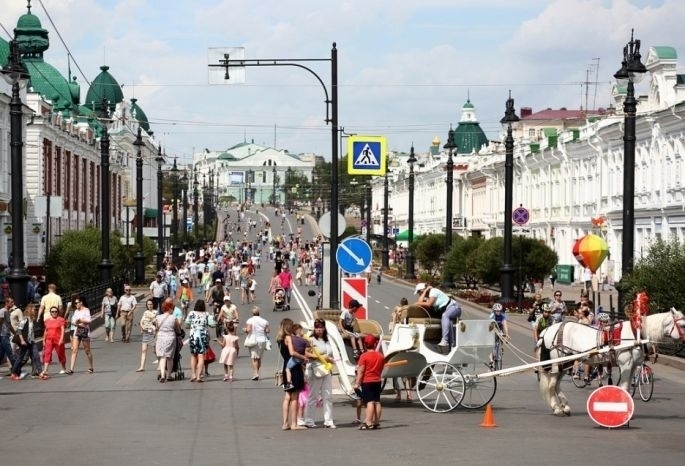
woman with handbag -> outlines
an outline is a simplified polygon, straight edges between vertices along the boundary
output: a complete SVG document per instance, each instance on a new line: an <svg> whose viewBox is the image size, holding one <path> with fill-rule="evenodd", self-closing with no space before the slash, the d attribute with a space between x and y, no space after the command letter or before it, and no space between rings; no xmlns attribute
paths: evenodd
<svg viewBox="0 0 685 466"><path fill-rule="evenodd" d="M305 352L309 360L307 371L309 386L309 393L305 410L305 426L311 428L316 427L313 414L320 398L323 407L324 427L334 429L336 428L333 419L332 410L333 406L332 397L332 379L331 370L334 360L332 347L328 340L327 331L325 325L325 320L317 318L314 322L314 332L311 339L311 348Z"/></svg>
<svg viewBox="0 0 685 466"><path fill-rule="evenodd" d="M191 360L191 382L203 382L204 364L205 355L209 347L209 328L215 326L214 317L206 312L206 304L204 300L200 299L196 301L193 311L189 312L186 318L185 323L186 328L190 329L189 341Z"/></svg>
<svg viewBox="0 0 685 466"><path fill-rule="evenodd" d="M174 308L173 301L168 298L161 305L161 309L162 313L155 316L154 326L156 330L155 333L155 351L158 358L159 370L159 382L163 383L167 381L168 375L172 370L173 357L176 349L177 341L177 334L181 329L181 325L178 319L174 318L173 314Z"/></svg>
<svg viewBox="0 0 685 466"><path fill-rule="evenodd" d="M82 345L87 358L89 365L88 373L93 373L93 359L90 342L90 334L91 312L87 307L84 297L78 297L72 301L75 306L75 310L72 315L71 320L71 324L74 329L72 340L72 350L71 355L70 368L66 374L73 374L73 372L79 348Z"/></svg>
<svg viewBox="0 0 685 466"><path fill-rule="evenodd" d="M252 310L252 316L246 322L246 326L244 330L247 334L245 345L250 351L251 363L253 375L251 380L255 381L259 380L261 365L261 361L266 345L270 330L268 321L260 316L260 308L255 306Z"/></svg>

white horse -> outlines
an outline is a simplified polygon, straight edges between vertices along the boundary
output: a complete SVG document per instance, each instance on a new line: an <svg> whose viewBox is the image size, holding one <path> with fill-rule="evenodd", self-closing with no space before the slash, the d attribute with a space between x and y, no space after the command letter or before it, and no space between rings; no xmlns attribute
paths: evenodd
<svg viewBox="0 0 685 466"><path fill-rule="evenodd" d="M600 348L602 332L596 328L572 322L553 324L543 331L538 342L541 361L582 353L590 352L582 361L596 362ZM685 340L685 318L681 312L673 309L669 312L651 315L644 318L642 330L642 339L647 339L652 343L658 343L667 338L678 340ZM624 390L628 388L634 368L644 360L642 345L637 343L629 322L624 321L621 330L621 341L616 343L615 358L612 363L618 366L620 373L620 385ZM570 415L571 411L566 397L560 387L561 378L574 361L568 361L560 364L554 364L541 369L539 387L544 400L552 409L557 416Z"/></svg>

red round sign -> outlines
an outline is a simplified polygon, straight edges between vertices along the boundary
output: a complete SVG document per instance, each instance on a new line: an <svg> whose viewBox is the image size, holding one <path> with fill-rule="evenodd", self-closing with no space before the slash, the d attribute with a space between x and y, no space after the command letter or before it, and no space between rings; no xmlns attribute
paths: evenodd
<svg viewBox="0 0 685 466"><path fill-rule="evenodd" d="M590 394L587 403L587 410L590 417L594 422L601 426L609 428L614 428L622 426L629 422L632 417L634 410L634 402L631 396L625 389L615 386L604 386L597 389Z"/></svg>

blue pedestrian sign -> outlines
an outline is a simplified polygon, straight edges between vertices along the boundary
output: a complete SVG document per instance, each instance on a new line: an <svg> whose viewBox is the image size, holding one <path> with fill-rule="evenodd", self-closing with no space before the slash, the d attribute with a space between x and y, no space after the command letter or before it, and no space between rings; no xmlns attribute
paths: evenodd
<svg viewBox="0 0 685 466"><path fill-rule="evenodd" d="M520 226L527 224L530 219L530 214L528 210L521 205L512 212L512 218L513 222Z"/></svg>
<svg viewBox="0 0 685 466"><path fill-rule="evenodd" d="M336 252L336 259L339 266L345 273L354 274L359 274L365 270L370 266L372 259L372 250L368 243L359 238L347 238L340 243Z"/></svg>
<svg viewBox="0 0 685 466"><path fill-rule="evenodd" d="M350 136L348 139L348 174L379 176L385 174L386 166L387 142L386 138L381 136Z"/></svg>

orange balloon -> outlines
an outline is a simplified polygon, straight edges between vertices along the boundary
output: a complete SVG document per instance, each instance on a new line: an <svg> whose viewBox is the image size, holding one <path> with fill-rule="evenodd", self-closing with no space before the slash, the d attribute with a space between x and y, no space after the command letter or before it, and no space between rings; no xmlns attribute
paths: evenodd
<svg viewBox="0 0 685 466"><path fill-rule="evenodd" d="M586 267L586 264L579 250L580 244L583 238L580 238L575 241L572 251L572 253L574 257L579 263L582 267Z"/></svg>
<svg viewBox="0 0 685 466"><path fill-rule="evenodd" d="M601 265L608 255L608 246L605 240L599 236L592 234L588 234L579 240L578 245L578 254L582 259L586 266L594 273Z"/></svg>

